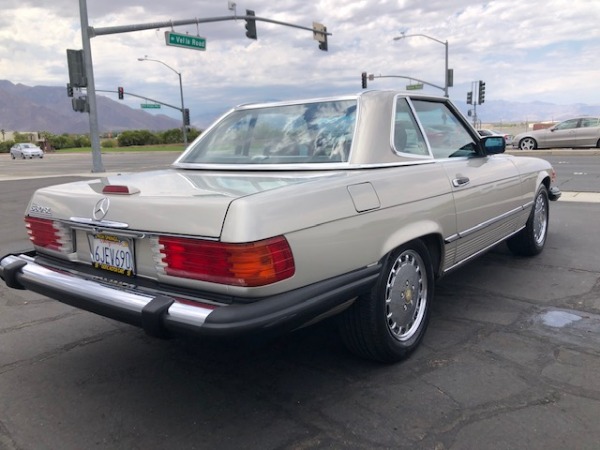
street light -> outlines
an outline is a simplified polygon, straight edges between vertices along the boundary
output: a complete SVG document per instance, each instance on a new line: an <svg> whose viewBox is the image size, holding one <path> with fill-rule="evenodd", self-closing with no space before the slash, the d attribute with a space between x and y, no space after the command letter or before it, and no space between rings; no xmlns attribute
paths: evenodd
<svg viewBox="0 0 600 450"><path fill-rule="evenodd" d="M449 78L448 57L448 41L446 40L445 42L424 34L413 34L407 35L403 34L400 36L394 37L393 40L400 40L406 38L419 36L424 37L439 43L445 46L445 82L444 89L445 97L448 97Z"/></svg>
<svg viewBox="0 0 600 450"><path fill-rule="evenodd" d="M153 59L146 57L142 58L138 58L138 61L150 61L157 62L163 65L171 70L177 74L179 79L180 93L181 102L182 124L182 131L183 135L184 145L187 146L187 134L185 112L184 101L182 85L182 78L181 73L162 61L155 59Z"/></svg>

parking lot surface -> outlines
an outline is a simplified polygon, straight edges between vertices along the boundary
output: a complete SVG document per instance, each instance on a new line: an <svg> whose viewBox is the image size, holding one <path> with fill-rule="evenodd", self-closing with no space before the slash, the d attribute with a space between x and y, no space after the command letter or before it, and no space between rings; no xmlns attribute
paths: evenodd
<svg viewBox="0 0 600 450"><path fill-rule="evenodd" d="M513 257L503 245L441 280L437 287L432 319L422 347L405 362L394 365L381 365L359 359L346 350L336 333L333 319L270 341L253 340L222 342L189 339L159 340L151 338L138 329L73 308L30 292L12 290L0 285L0 449L198 449L221 448L279 449L343 448L362 449L597 449L600 442L600 282L600 246L594 224L600 222L600 204L563 200L551 203L550 228L546 249L533 259ZM28 245L21 215L34 188L84 177L72 170L69 176L43 177L37 172L1 182L0 252L17 251ZM138 165L148 167L164 164L144 159Z"/></svg>

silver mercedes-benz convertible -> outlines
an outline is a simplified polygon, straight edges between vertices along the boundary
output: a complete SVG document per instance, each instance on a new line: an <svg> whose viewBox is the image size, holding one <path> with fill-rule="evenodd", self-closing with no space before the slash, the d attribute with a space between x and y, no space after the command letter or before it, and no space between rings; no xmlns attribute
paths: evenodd
<svg viewBox="0 0 600 450"><path fill-rule="evenodd" d="M0 276L10 288L32 290L70 305L141 327L151 336L192 335L238 338L251 333L279 333L293 330L334 315L345 344L358 355L386 363L405 359L419 344L427 327L436 279L505 240L514 254L532 256L541 252L547 239L550 200L556 200L561 192L553 186L554 170L544 159L506 155L503 136L480 137L447 98L394 91L365 91L358 95L238 106L225 114L188 147L172 166L164 170L111 176L44 188L36 191L25 212L25 223L34 249L29 252L4 256L0 261Z"/></svg>

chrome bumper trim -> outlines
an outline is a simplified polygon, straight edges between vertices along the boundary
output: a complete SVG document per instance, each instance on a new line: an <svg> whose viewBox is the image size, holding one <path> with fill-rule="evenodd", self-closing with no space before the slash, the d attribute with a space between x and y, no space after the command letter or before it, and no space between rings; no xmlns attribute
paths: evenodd
<svg viewBox="0 0 600 450"><path fill-rule="evenodd" d="M141 326L142 322L142 311L157 297L147 294L134 292L111 285L106 285L100 282L77 277L59 271L51 270L36 263L33 258L26 255L10 255L0 260L0 275L6 282L8 277L5 271L10 264L18 263L17 274L11 274L10 278L28 289L45 295L49 292L67 297L85 299L85 301L75 306L95 312L99 310L113 311L130 318L127 322ZM215 309L181 303L174 301L163 315L162 322L167 329L185 327L199 328L203 326L208 316ZM87 303L94 307L86 308Z"/></svg>

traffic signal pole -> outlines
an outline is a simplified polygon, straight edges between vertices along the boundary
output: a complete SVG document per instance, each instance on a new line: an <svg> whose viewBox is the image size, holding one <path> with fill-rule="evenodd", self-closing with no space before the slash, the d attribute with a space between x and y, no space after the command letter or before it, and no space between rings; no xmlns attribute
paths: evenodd
<svg viewBox="0 0 600 450"><path fill-rule="evenodd" d="M92 147L93 167L92 172L104 172L101 155L95 88L91 51L90 38L97 36L162 28L171 28L175 26L217 22L242 19L250 23L260 21L314 32L313 36L319 40L319 48L327 51L327 36L332 35L322 24L313 24L312 28L256 16L248 14L244 16L230 16L206 18L201 19L197 18L184 20L172 20L152 23L96 28L89 26L86 0L79 0L85 71L87 79L87 99L89 106L90 136ZM184 111L182 87L180 90L182 101L182 110Z"/></svg>
<svg viewBox="0 0 600 450"><path fill-rule="evenodd" d="M95 86L93 69L89 31L87 7L86 0L79 0L81 26L84 64L87 81L87 100L89 107L90 138L92 149L92 172L105 172L102 160L99 136L99 131L95 90Z"/></svg>

